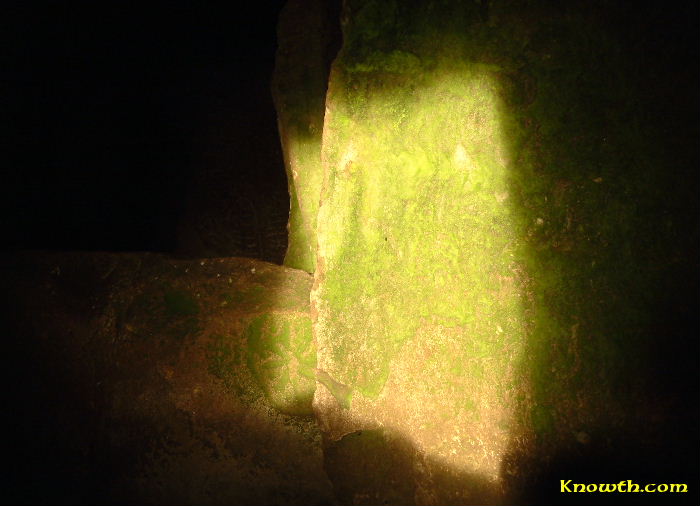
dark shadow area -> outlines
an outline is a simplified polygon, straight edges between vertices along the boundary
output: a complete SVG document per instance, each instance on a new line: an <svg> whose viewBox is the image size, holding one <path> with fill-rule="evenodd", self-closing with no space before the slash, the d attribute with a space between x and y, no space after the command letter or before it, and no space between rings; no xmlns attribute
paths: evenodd
<svg viewBox="0 0 700 506"><path fill-rule="evenodd" d="M289 204L269 84L274 61L276 20L283 1L261 2L243 9L185 2L150 2L146 5L81 2L5 2L2 6L2 126L3 166L2 181L3 249L107 250L176 252L194 256L244 255L280 262L286 247L285 227Z"/></svg>
<svg viewBox="0 0 700 506"><path fill-rule="evenodd" d="M698 152L699 125L698 8L696 2L624 5L601 2L566 2L536 11L512 13L515 18L537 15L539 25L522 52L527 65L502 80L509 93L506 105L524 133L513 137L511 147L518 160L511 181L519 229L527 244L522 256L533 298L528 306L532 321L521 371L531 399L514 420L523 430L514 432L512 447L503 467L516 496L533 503L625 504L694 503L698 500L699 419L698 414L699 303ZM687 483L688 494L561 494L561 479L573 479L574 483L601 483L631 480L637 483Z"/></svg>
<svg viewBox="0 0 700 506"><path fill-rule="evenodd" d="M6 361L2 369L5 408L2 489L0 504L318 504L330 501L332 490L322 468L320 433L310 416L289 416L273 409L245 364L247 349L237 338L245 321L263 310L305 309L312 279L307 274L249 259L175 260L169 256L148 253L26 252L2 255L0 271L7 289L0 298Z"/></svg>
<svg viewBox="0 0 700 506"><path fill-rule="evenodd" d="M334 442L326 441L324 453L324 468L333 485L336 496L342 505L392 505L437 504L493 504L499 502L500 489L477 473L455 470L451 466L421 452L407 439L396 435L386 430L364 430L351 433Z"/></svg>

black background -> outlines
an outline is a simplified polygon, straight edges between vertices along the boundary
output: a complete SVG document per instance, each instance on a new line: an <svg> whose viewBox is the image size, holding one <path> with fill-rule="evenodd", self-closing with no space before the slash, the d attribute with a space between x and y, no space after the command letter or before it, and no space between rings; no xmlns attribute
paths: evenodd
<svg viewBox="0 0 700 506"><path fill-rule="evenodd" d="M285 180L270 89L276 42L276 20L283 1L246 2L245 10L236 3L139 2L4 2L0 8L1 47L0 108L2 213L2 249L123 250L171 251L177 247L177 226L200 159L201 145L237 138L237 149L249 150L230 162L232 171L254 173L257 179L273 179L283 186ZM252 156L252 152L266 152L266 157Z"/></svg>

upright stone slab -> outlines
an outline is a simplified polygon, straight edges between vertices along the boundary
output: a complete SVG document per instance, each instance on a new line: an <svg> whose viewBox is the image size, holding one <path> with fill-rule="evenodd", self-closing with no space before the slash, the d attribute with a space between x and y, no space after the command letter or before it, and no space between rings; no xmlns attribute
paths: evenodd
<svg viewBox="0 0 700 506"><path fill-rule="evenodd" d="M678 220L693 207L690 191L663 178L666 171L689 175L688 149L680 167L665 160L670 140L647 114L654 109L649 88L630 94L639 73L647 58L610 19L623 21L625 12L583 2L423 2L347 0L343 12L343 46L331 70L321 153L324 175L318 219L318 250L312 304L318 359L315 411L328 440L325 464L340 495L364 503L462 504L501 501L510 492L528 495L527 487L550 487L559 462L605 462L584 471L600 480L606 465L626 467L632 473L647 472L666 440L665 424L682 420L655 402L648 389L658 362L651 351L659 340L648 318L660 312L652 295L670 282L684 283L678 272L698 272L689 259L677 266L678 253L644 246L658 233L687 245L681 224L669 225L642 210L655 207L670 195L680 195ZM371 470L372 478L341 470L356 459ZM671 462L681 446L673 439L674 449L660 452ZM685 398L675 386L669 389L676 403Z"/></svg>
<svg viewBox="0 0 700 506"><path fill-rule="evenodd" d="M506 451L517 386L514 374L525 339L522 302L524 275L514 256L522 241L514 224L508 178L513 164L498 73L509 63L483 57L456 35L459 26L472 36L483 28L477 3L441 10L398 2L348 2L343 48L333 67L329 87L323 150L325 177L319 216L317 273L312 302L316 312L315 331L319 352L319 381L328 388L318 388L314 404L323 428L334 441L356 430L382 430L379 441L405 440L414 459L422 460L426 472L405 477L410 483L403 501L420 497L423 502L439 501L481 501L491 496L499 478L502 454ZM462 490L439 491L434 480L441 465L470 478Z"/></svg>
<svg viewBox="0 0 700 506"><path fill-rule="evenodd" d="M288 247L284 262L288 266L311 272L315 269L316 223L322 176L321 159L321 139L323 127L326 90L330 63L334 57L339 41L337 12L340 1L312 0L289 0L281 12L278 27L278 46L272 85L272 91L278 116L278 125L289 186L290 206Z"/></svg>

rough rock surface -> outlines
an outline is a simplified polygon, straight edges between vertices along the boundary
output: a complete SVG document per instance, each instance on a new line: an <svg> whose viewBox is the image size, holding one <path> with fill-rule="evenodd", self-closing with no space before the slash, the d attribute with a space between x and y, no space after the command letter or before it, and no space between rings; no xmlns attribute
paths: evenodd
<svg viewBox="0 0 700 506"><path fill-rule="evenodd" d="M473 504L525 497L541 501L543 490L557 497L559 473L574 469L579 479L604 480L615 468L634 476L692 476L690 452L674 434L694 426L698 411L684 412L695 362L682 357L689 343L683 329L698 327L689 301L697 300L696 238L695 203L697 155L690 148L694 122L681 103L665 102L677 82L658 77L668 70L658 32L646 46L634 43L636 30L647 30L659 12L634 12L590 2L345 1L343 13L343 44L329 78L322 146L323 179L317 225L317 257L312 303L319 373L313 408L328 439L326 463L339 495L354 504ZM341 470L343 461L366 461L368 471L346 475ZM657 382L660 370L676 378ZM696 428L687 435L697 441Z"/></svg>
<svg viewBox="0 0 700 506"><path fill-rule="evenodd" d="M3 456L10 465L3 497L11 503L220 504L316 504L331 500L331 487L323 471L320 433L310 415L314 387L315 352L312 344L308 300L311 278L307 273L253 260L236 258L183 261L153 254L36 253L3 257L3 279L8 299L3 306L13 326L5 330L6 353L13 360L5 370L13 425L8 439L15 447Z"/></svg>
<svg viewBox="0 0 700 506"><path fill-rule="evenodd" d="M322 178L321 155L321 141L324 118L325 99L330 64L338 50L339 38L338 20L340 0L290 0L281 12L278 27L278 47L272 84L272 91L278 116L278 124L289 188L290 208L288 231L288 247L284 262L288 266L311 272L315 269L316 223Z"/></svg>

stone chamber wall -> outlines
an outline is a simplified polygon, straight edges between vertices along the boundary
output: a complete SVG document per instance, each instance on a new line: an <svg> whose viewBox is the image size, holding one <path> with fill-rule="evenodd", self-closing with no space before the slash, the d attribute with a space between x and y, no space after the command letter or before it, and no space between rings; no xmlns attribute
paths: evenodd
<svg viewBox="0 0 700 506"><path fill-rule="evenodd" d="M279 17L275 70L271 81L290 200L286 242L278 207L250 203L286 199L280 188L228 187L216 164L197 181L180 229L191 249L178 254L14 251L2 255L6 331L6 443L3 503L281 504L525 504L562 503L695 504L698 497L698 100L697 8L694 3L654 4L587 1L457 0L288 0ZM560 479L580 483L687 483L686 494L562 494ZM209 234L198 229L197 203L209 199Z"/></svg>

